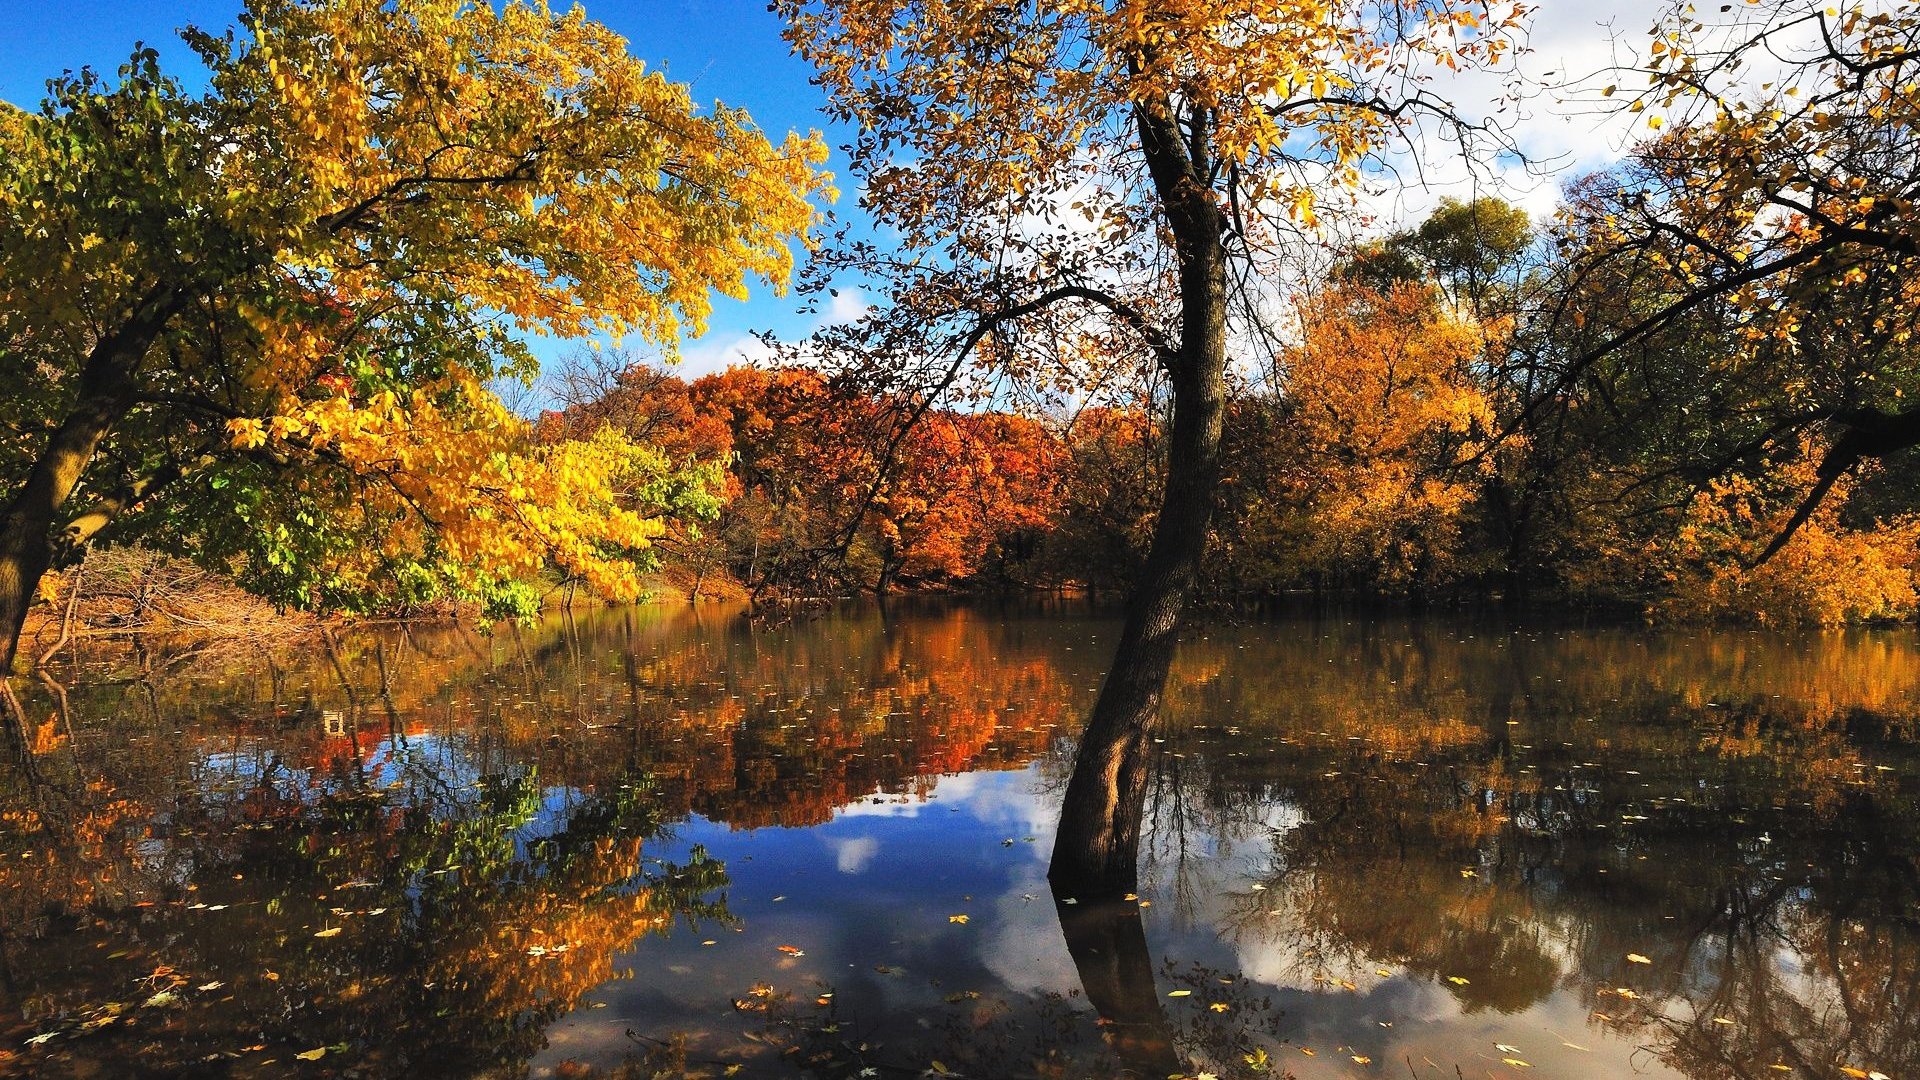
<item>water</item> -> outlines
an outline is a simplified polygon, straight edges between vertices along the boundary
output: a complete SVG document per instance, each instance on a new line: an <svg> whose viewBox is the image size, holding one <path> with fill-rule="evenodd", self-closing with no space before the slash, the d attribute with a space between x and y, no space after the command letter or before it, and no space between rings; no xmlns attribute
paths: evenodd
<svg viewBox="0 0 1920 1080"><path fill-rule="evenodd" d="M1116 625L1075 608L922 607L881 616L864 608L758 625L735 612L632 609L495 634L369 632L268 648L91 655L63 675L68 701L25 679L35 755L0 765L0 1076L214 1076L1031 1076L1920 1077L1920 644L1909 630L1812 636L1526 627L1483 621L1280 621L1211 629L1182 650L1159 745L1141 890L1132 904L1055 903L1044 870L1072 739L1100 678Z"/></svg>

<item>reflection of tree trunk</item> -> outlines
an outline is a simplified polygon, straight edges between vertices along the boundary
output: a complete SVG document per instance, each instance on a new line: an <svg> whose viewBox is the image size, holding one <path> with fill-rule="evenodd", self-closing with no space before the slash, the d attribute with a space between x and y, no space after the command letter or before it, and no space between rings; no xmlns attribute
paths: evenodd
<svg viewBox="0 0 1920 1080"><path fill-rule="evenodd" d="M1114 659L1082 738L1064 802L1049 878L1083 896L1114 896L1133 888L1146 791L1150 727L1159 710L1183 612L1196 584L1220 471L1220 448L1225 399L1227 275L1220 237L1227 223L1208 186L1211 166L1206 139L1186 140L1168 102L1137 103L1134 116L1148 168L1174 238L1181 314L1178 348L1162 348L1159 356L1169 376L1173 403L1165 487L1147 560L1131 600Z"/></svg>
<svg viewBox="0 0 1920 1080"><path fill-rule="evenodd" d="M1154 982L1153 966L1137 904L1123 901L1064 903L1056 888L1056 908L1066 942L1089 1001L1107 1024L1111 1043L1132 1076L1158 1078L1184 1074Z"/></svg>

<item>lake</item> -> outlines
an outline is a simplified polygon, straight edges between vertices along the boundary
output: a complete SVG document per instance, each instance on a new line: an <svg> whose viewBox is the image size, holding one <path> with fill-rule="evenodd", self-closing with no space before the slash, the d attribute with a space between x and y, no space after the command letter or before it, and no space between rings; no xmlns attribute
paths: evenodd
<svg viewBox="0 0 1920 1080"><path fill-rule="evenodd" d="M1910 629L1796 636L1433 618L1284 618L1202 628L1182 648L1159 738L1138 896L1116 905L1051 894L1045 866L1074 736L1100 682L1118 621L1075 604L920 605L759 618L724 608L609 609L496 632L380 628L281 643L83 652L48 686L23 677L28 746L0 757L0 1076L522 1076L1417 1077L1920 1077L1920 641Z"/></svg>

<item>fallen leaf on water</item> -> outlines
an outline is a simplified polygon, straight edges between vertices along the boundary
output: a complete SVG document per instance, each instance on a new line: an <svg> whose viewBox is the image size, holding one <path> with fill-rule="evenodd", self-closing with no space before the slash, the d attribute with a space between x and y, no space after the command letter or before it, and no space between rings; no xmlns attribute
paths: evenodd
<svg viewBox="0 0 1920 1080"><path fill-rule="evenodd" d="M970 917L966 914L955 914L949 916L949 922L955 924L968 924Z"/></svg>
<svg viewBox="0 0 1920 1080"><path fill-rule="evenodd" d="M1191 996L1192 990L1178 990L1170 991L1167 996L1171 998L1175 998Z"/></svg>
<svg viewBox="0 0 1920 1080"><path fill-rule="evenodd" d="M300 1060L309 1061L316 1061L324 1057L328 1050L324 1046L296 1054L295 1057Z"/></svg>
<svg viewBox="0 0 1920 1080"><path fill-rule="evenodd" d="M1216 1013L1224 1013L1230 1010L1230 1005L1222 1002L1211 1003L1209 1008Z"/></svg>
<svg viewBox="0 0 1920 1080"><path fill-rule="evenodd" d="M712 946L717 945L717 940L711 939L701 941L702 946Z"/></svg>
<svg viewBox="0 0 1920 1080"><path fill-rule="evenodd" d="M1712 1022L1716 1024L1727 1025L1732 1025L1736 1022L1733 1019L1725 1017L1712 1017Z"/></svg>
<svg viewBox="0 0 1920 1080"><path fill-rule="evenodd" d="M1356 1064L1365 1065L1370 1064L1372 1059L1368 1056L1364 1055L1352 1055L1351 1058Z"/></svg>
<svg viewBox="0 0 1920 1080"><path fill-rule="evenodd" d="M1630 963L1643 964L1651 964L1652 961L1647 957L1641 954L1635 953L1629 953L1626 958Z"/></svg>
<svg viewBox="0 0 1920 1080"><path fill-rule="evenodd" d="M328 938L340 934L343 930L337 926L314 933L315 938Z"/></svg>
<svg viewBox="0 0 1920 1080"><path fill-rule="evenodd" d="M1528 1068L1532 1067L1528 1062L1515 1058L1509 1057L1502 1059L1504 1064L1518 1068Z"/></svg>
<svg viewBox="0 0 1920 1080"><path fill-rule="evenodd" d="M1517 1055L1522 1052L1518 1047L1508 1044L1500 1043L1496 1043L1495 1048L1502 1053L1508 1055Z"/></svg>
<svg viewBox="0 0 1920 1080"><path fill-rule="evenodd" d="M1462 986L1470 984L1470 980L1466 978L1457 976L1448 976L1448 981L1453 984Z"/></svg>
<svg viewBox="0 0 1920 1080"><path fill-rule="evenodd" d="M1377 975L1383 977L1391 977L1392 973L1389 969L1383 968L1379 968L1375 970Z"/></svg>
<svg viewBox="0 0 1920 1080"><path fill-rule="evenodd" d="M196 986L197 991L207 992L219 989L225 984L221 981L215 981Z"/></svg>
<svg viewBox="0 0 1920 1080"><path fill-rule="evenodd" d="M795 946L789 944L777 946L777 951L793 956L800 956L804 955L804 951Z"/></svg>

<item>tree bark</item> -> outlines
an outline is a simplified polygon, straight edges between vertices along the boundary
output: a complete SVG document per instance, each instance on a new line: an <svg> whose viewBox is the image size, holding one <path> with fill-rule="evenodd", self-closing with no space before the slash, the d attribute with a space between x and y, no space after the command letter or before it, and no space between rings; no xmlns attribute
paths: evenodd
<svg viewBox="0 0 1920 1080"><path fill-rule="evenodd" d="M149 293L120 327L95 345L80 373L76 399L0 517L0 675L11 673L28 609L41 578L54 563L61 509L78 485L97 448L132 405L137 367L183 302L178 293L162 287Z"/></svg>
<svg viewBox="0 0 1920 1080"><path fill-rule="evenodd" d="M1206 183L1204 117L1195 117L1186 137L1168 107L1144 105L1135 111L1143 149L1174 238L1179 267L1182 334L1178 350L1164 359L1171 378L1173 409L1166 485L1144 571L1132 595L1114 659L1083 734L1065 797L1049 871L1052 883L1086 898L1108 898L1135 890L1140 836L1145 807L1151 725L1159 712L1185 609L1194 590L1205 549L1218 481L1225 392L1227 274L1220 238L1226 221Z"/></svg>

